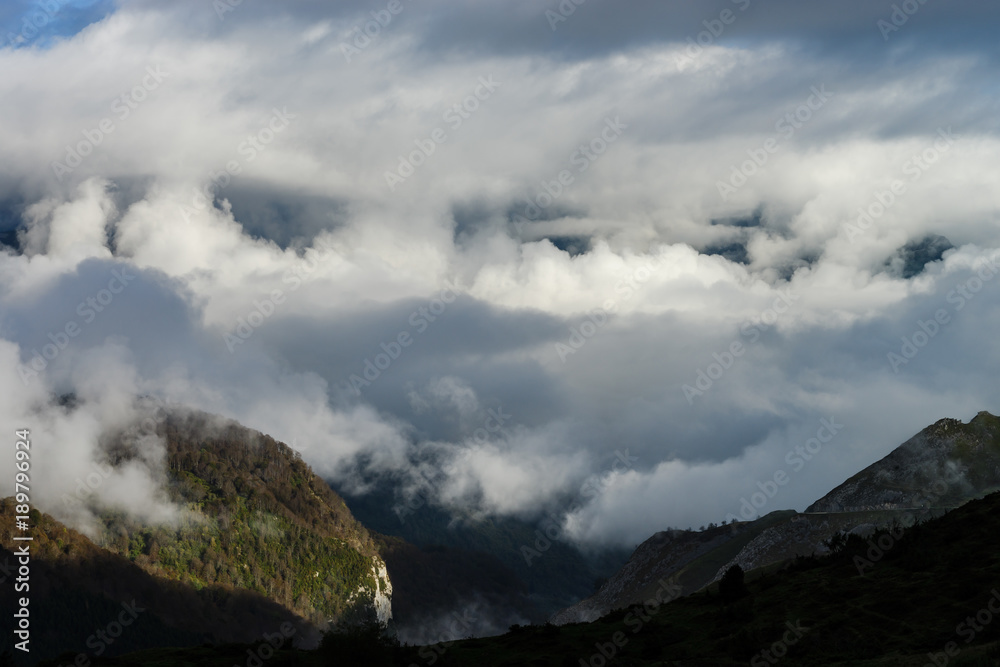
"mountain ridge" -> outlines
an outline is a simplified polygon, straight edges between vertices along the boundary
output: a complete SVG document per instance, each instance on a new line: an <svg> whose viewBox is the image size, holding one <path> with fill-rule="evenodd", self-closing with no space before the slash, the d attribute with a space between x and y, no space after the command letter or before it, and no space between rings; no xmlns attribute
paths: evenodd
<svg viewBox="0 0 1000 667"><path fill-rule="evenodd" d="M1000 488L1000 418L982 410L966 424L956 419L943 419L927 427L811 504L803 514L790 510L777 510L753 521L737 522L701 531L661 531L636 548L627 564L593 595L554 614L549 621L556 624L593 621L616 609L647 600L651 583L676 577L686 596L719 580L730 567L737 565L747 572L797 558L828 553L828 542L843 533L867 534L896 523L907 527L929 519ZM694 545L701 545L698 553L689 553Z"/></svg>

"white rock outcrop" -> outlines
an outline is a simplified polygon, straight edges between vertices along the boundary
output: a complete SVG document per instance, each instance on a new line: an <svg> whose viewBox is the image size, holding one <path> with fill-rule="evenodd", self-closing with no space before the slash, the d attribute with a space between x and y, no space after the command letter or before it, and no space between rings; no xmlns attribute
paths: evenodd
<svg viewBox="0 0 1000 667"><path fill-rule="evenodd" d="M386 565L381 558L376 557L372 567L372 573L377 583L377 590L374 597L374 605L377 616L380 623L387 623L392 617L391 599L392 591L392 585L387 570Z"/></svg>

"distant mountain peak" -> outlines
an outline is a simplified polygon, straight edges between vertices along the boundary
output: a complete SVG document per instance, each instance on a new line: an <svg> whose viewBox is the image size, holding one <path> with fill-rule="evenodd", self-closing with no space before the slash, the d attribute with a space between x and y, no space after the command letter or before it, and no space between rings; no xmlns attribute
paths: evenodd
<svg viewBox="0 0 1000 667"><path fill-rule="evenodd" d="M618 608L640 603L648 599L657 582L676 577L686 596L718 580L727 569L735 564L748 571L801 556L827 553L826 542L839 533L847 533L857 529L872 530L896 521L906 524L931 518L1000 488L1000 419L984 410L967 423L951 418L940 419L893 450L889 455L854 475L800 514L791 510L775 511L754 521L737 523L704 531L665 531L657 533L637 547L626 565L594 595L554 615L552 623L590 622Z"/></svg>
<svg viewBox="0 0 1000 667"><path fill-rule="evenodd" d="M934 507L949 509L997 488L1000 483L1000 419L983 410L966 424L957 419L944 418L924 429L884 457L853 476L808 507L806 512L836 512L878 509L900 509L923 508L930 501Z"/></svg>

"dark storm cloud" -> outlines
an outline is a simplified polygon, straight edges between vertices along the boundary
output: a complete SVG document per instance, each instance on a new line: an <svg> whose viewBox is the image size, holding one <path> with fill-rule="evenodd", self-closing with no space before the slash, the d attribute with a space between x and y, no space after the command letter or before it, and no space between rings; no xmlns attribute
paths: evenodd
<svg viewBox="0 0 1000 667"><path fill-rule="evenodd" d="M711 0L707 2L586 0L578 5L570 0L494 2L465 0L401 1L403 9L395 20L421 35L421 50L435 54L561 54L572 59L604 56L614 51L694 38L728 9L736 18L710 41L731 47L768 41L788 41L818 52L840 52L855 59L870 58L889 61L901 54L895 48L905 43L905 55L924 58L929 50L945 49L986 51L997 55L997 45L992 27L1000 17L1000 7L974 0L890 2L851 0L836 3L798 2L791 0ZM223 15L226 21L249 23L266 17L292 16L302 21L355 20L359 25L387 7L385 2L352 0L333 4L316 0L294 0L277 5L244 3ZM917 8L898 31L885 31L877 25L880 20L892 22L893 4ZM551 19L548 11L566 20ZM127 5L154 5L128 1Z"/></svg>

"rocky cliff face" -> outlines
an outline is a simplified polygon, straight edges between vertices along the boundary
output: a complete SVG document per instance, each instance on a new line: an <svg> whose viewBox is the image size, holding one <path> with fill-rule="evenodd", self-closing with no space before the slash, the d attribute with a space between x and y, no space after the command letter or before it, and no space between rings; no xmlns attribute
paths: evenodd
<svg viewBox="0 0 1000 667"><path fill-rule="evenodd" d="M385 562L379 557L375 557L372 567L372 574L377 584L377 590L374 595L373 604L377 618L380 623L388 623L392 618L391 596L393 590Z"/></svg>

